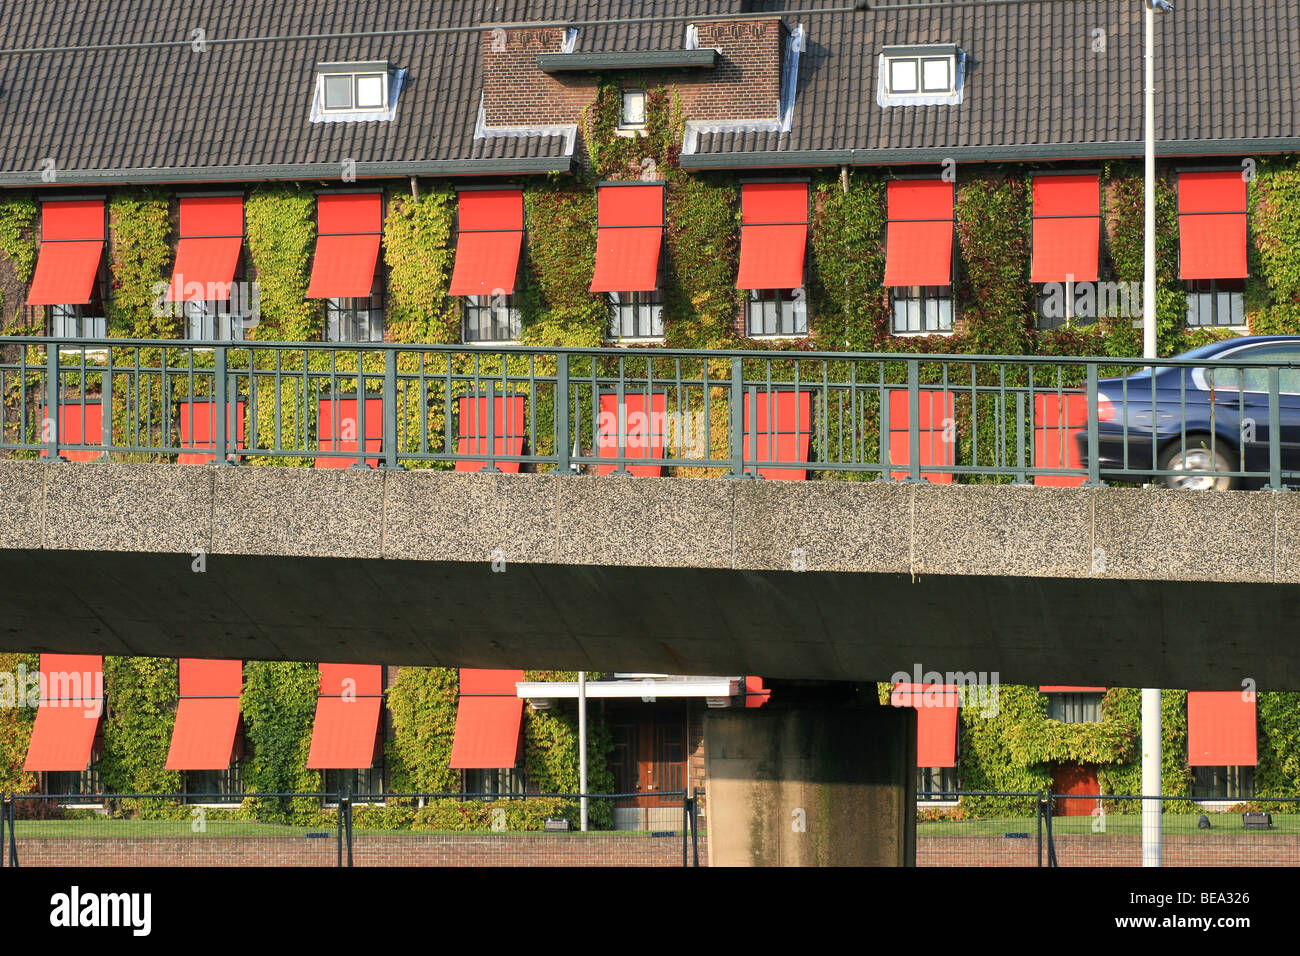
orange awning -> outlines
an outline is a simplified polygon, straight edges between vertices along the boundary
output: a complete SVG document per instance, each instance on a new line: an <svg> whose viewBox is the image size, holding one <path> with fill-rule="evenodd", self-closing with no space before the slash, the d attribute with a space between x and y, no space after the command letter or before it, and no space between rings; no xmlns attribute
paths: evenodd
<svg viewBox="0 0 1300 956"><path fill-rule="evenodd" d="M1031 283L1097 281L1098 275L1100 224L1100 190L1098 174L1040 176L1033 177L1032 193L1033 209Z"/></svg>
<svg viewBox="0 0 1300 956"><path fill-rule="evenodd" d="M182 197L180 201L179 238L176 262L167 296L169 301L224 301L229 298L231 284L237 267L243 232L243 196Z"/></svg>
<svg viewBox="0 0 1300 956"><path fill-rule="evenodd" d="M469 296L511 294L515 291L520 253L522 246L524 218L522 189L500 190L467 190L460 193L458 201L459 226L455 262L448 294Z"/></svg>
<svg viewBox="0 0 1300 956"><path fill-rule="evenodd" d="M1187 699L1188 738L1188 765L1193 766L1254 766L1258 763L1256 708L1255 696L1241 691L1221 692L1188 692Z"/></svg>
<svg viewBox="0 0 1300 956"><path fill-rule="evenodd" d="M42 654L40 658L40 698L24 767L24 771L85 771L90 763L96 731L103 713L103 657L98 655Z"/></svg>
<svg viewBox="0 0 1300 956"><path fill-rule="evenodd" d="M664 186L633 183L600 186L598 193L598 223L596 261L590 292L627 292L652 291L657 287L659 262L664 220Z"/></svg>
<svg viewBox="0 0 1300 956"><path fill-rule="evenodd" d="M519 762L521 747L521 729L523 701L516 696L515 684L525 678L523 670L460 669L460 695L450 763L452 769L496 769L514 767Z"/></svg>
<svg viewBox="0 0 1300 956"><path fill-rule="evenodd" d="M603 458L663 458L666 421L666 393L653 392L648 403L646 394L634 392L625 393L623 403L619 405L617 393L609 392L600 395L596 455ZM629 475L656 477L662 475L662 465L622 465ZM618 469L618 464L597 465L597 474L609 474Z"/></svg>
<svg viewBox="0 0 1300 956"><path fill-rule="evenodd" d="M70 200L42 202L41 243L32 284L26 301L30 305L69 305L88 304L92 298L105 241L104 204L103 200Z"/></svg>
<svg viewBox="0 0 1300 956"><path fill-rule="evenodd" d="M883 284L890 287L935 286L951 285L952 278L953 217L954 201L953 184L940 179L891 180L887 187L886 269Z"/></svg>
<svg viewBox="0 0 1300 956"><path fill-rule="evenodd" d="M1241 169L1219 171L1178 173L1178 188L1180 251L1180 279L1222 279L1245 278L1249 274L1247 262L1247 185Z"/></svg>
<svg viewBox="0 0 1300 956"><path fill-rule="evenodd" d="M488 395L460 397L457 401L458 425L456 455L487 455L518 456L522 454L525 435L525 396L494 396L491 407L493 421L489 422ZM488 466L489 461L458 459L455 464L455 471L476 472ZM522 464L517 461L494 461L495 467L503 473L518 473ZM489 445L489 433L495 437Z"/></svg>
<svg viewBox="0 0 1300 956"><path fill-rule="evenodd" d="M804 260L808 226L808 185L804 183L755 183L742 185L742 216L740 257L737 284L738 289L793 289L803 287Z"/></svg>
<svg viewBox="0 0 1300 956"><path fill-rule="evenodd" d="M899 684L895 685L891 695L891 704L898 707L909 706L916 708L918 719L916 766L921 767L951 767L956 766L959 698L956 685Z"/></svg>
<svg viewBox="0 0 1300 956"><path fill-rule="evenodd" d="M318 232L307 298L362 298L370 295L374 283L382 226L382 196L378 193L346 193L318 195Z"/></svg>
<svg viewBox="0 0 1300 956"><path fill-rule="evenodd" d="M239 720L242 686L242 660L213 660L182 658L179 662L179 698L176 718L165 768L169 770L221 770L230 767Z"/></svg>
<svg viewBox="0 0 1300 956"><path fill-rule="evenodd" d="M320 686L307 767L311 769L364 769L372 766L378 742L377 738L382 701L382 667L377 665L319 664Z"/></svg>
<svg viewBox="0 0 1300 956"><path fill-rule="evenodd" d="M760 462L807 462L811 437L811 392L806 390L795 391L791 389L772 390L756 389L746 398L743 425L743 457L748 467ZM805 480L808 472L803 469L765 467L757 467L757 473L765 479L778 480Z"/></svg>

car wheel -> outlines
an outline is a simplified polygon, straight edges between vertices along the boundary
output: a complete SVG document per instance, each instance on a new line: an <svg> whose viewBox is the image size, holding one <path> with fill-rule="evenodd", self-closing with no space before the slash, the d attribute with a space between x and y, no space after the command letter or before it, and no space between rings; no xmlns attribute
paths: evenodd
<svg viewBox="0 0 1300 956"><path fill-rule="evenodd" d="M1217 437L1213 442L1208 434L1186 435L1185 445L1180 439L1173 440L1161 454L1158 466L1159 471L1222 472L1235 470L1229 455L1236 450L1225 440ZM1237 486L1237 479L1230 476L1204 475L1187 476L1171 475L1162 479L1169 488L1192 490L1228 490Z"/></svg>

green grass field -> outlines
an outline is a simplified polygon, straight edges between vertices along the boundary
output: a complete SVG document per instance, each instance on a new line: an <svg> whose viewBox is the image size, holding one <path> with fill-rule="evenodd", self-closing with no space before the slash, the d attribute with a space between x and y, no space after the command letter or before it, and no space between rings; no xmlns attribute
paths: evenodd
<svg viewBox="0 0 1300 956"><path fill-rule="evenodd" d="M1240 813L1207 813L1212 825L1210 830L1198 830L1197 825L1200 813L1183 814L1165 813L1162 819L1165 836L1187 835L1204 838L1242 837L1254 840L1300 836L1300 814L1273 814L1273 827L1269 830L1246 830L1242 828ZM1036 834L1038 824L1034 817L955 821L945 820L917 822L917 837L956 836L1002 836L1009 832L1029 833L1032 839ZM1053 835L1094 835L1094 818L1090 816L1057 816L1052 819ZM1104 834L1141 834L1141 814L1112 814L1104 817Z"/></svg>

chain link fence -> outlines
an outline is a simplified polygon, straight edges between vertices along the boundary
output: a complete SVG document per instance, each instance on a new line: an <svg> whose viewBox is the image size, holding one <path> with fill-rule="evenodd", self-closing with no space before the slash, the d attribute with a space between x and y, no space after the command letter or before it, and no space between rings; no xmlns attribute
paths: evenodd
<svg viewBox="0 0 1300 956"><path fill-rule="evenodd" d="M193 794L105 795L93 806L65 806L56 796L10 794L0 804L0 866L647 866L654 867L707 865L707 851L700 838L699 797L689 792L655 794L652 807L644 794L587 795L563 794L355 794L301 793L233 795L224 806L195 805ZM644 828L614 829L615 810L643 810ZM590 827L582 831L583 802Z"/></svg>
<svg viewBox="0 0 1300 956"><path fill-rule="evenodd" d="M1136 795L981 793L930 794L957 805L936 809L922 808L917 825L917 866L1142 866L1142 807L1144 800L1161 800L1161 862L1163 866L1300 866L1300 798L1273 798L1248 802L1178 797L1146 798ZM957 801L971 798L1004 801L1017 809L1003 813L972 812Z"/></svg>

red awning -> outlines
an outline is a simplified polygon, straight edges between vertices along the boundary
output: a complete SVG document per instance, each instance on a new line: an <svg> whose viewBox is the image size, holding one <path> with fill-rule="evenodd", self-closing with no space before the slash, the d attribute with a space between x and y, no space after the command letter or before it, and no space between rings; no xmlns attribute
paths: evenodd
<svg viewBox="0 0 1300 956"><path fill-rule="evenodd" d="M360 427L358 423L359 408L356 397L320 400L318 422L319 450L323 452L357 452ZM383 399L378 397L365 399L365 452L379 452L382 447L383 425ZM356 464L356 458L342 457L316 457L314 468L346 468ZM378 468L379 458L367 458L367 465Z"/></svg>
<svg viewBox="0 0 1300 956"><path fill-rule="evenodd" d="M1257 764L1257 743L1256 702L1253 695L1242 691L1221 692L1189 692L1187 696L1188 742L1188 763L1192 766L1253 766Z"/></svg>
<svg viewBox="0 0 1300 956"><path fill-rule="evenodd" d="M666 395L662 391L651 394L648 405L645 393L625 393L623 405L619 406L617 393L604 393L600 398L597 443L597 456L604 458L663 458L666 424ZM624 465L625 470L633 476L659 477L662 473L662 465ZM603 475L613 473L619 466L611 464L597 466L597 473Z"/></svg>
<svg viewBox="0 0 1300 956"><path fill-rule="evenodd" d="M743 428L743 457L747 467L763 462L807 462L811 436L811 391L773 390L757 390L748 396L745 404ZM806 480L807 470L801 469L758 467L757 473L768 480Z"/></svg>
<svg viewBox="0 0 1300 956"><path fill-rule="evenodd" d="M959 695L956 685L900 684L895 685L891 695L891 704L897 707L910 706L916 708L918 719L917 744L917 767L952 767L956 765L958 730Z"/></svg>
<svg viewBox="0 0 1300 956"><path fill-rule="evenodd" d="M598 192L598 223L596 261L590 292L627 292L652 291L656 288L664 219L664 186L637 184L600 186Z"/></svg>
<svg viewBox="0 0 1300 956"><path fill-rule="evenodd" d="M307 768L312 769L364 769L372 766L378 742L377 738L382 700L382 667L377 665L319 664L320 685Z"/></svg>
<svg viewBox="0 0 1300 956"><path fill-rule="evenodd" d="M42 654L40 658L40 682L41 694L24 767L24 771L85 771L90 763L96 731L103 713L103 657L96 655Z"/></svg>
<svg viewBox="0 0 1300 956"><path fill-rule="evenodd" d="M239 719L242 687L242 660L210 660L182 658L179 662L179 699L175 723L165 768L169 770L223 770L230 766Z"/></svg>
<svg viewBox="0 0 1300 956"><path fill-rule="evenodd" d="M1247 277L1247 185L1241 170L1180 173L1178 179L1180 254L1180 279L1226 279Z"/></svg>
<svg viewBox="0 0 1300 956"><path fill-rule="evenodd" d="M1031 283L1097 281L1098 275L1100 224L1100 196L1099 175L1034 176L1032 189L1033 213Z"/></svg>
<svg viewBox="0 0 1300 956"><path fill-rule="evenodd" d="M448 294L469 296L511 294L515 291L523 235L524 217L522 189L461 191L458 201L459 230L454 267Z"/></svg>
<svg viewBox="0 0 1300 956"><path fill-rule="evenodd" d="M942 389L920 388L918 395L918 422L919 466L952 466L955 462L956 441L953 393ZM910 465L909 392L903 389L890 390L889 406L890 460L892 465ZM922 472L922 477L933 483L944 484L953 483L954 477L952 473ZM891 476L898 481L908 477L910 472L894 471Z"/></svg>
<svg viewBox="0 0 1300 956"><path fill-rule="evenodd" d="M804 260L808 226L808 185L804 183L757 183L742 185L742 216L740 257L737 289L793 289L804 285Z"/></svg>
<svg viewBox="0 0 1300 956"><path fill-rule="evenodd" d="M919 180L892 180L887 185L887 212L885 286L944 286L952 283L954 184L938 179Z"/></svg>
<svg viewBox="0 0 1300 956"><path fill-rule="evenodd" d="M1075 433L1087 427L1087 404L1085 395L1073 389L1059 393L1035 394L1034 399L1033 463L1035 468L1083 468ZM1053 486L1077 486L1083 484L1085 476L1047 475L1036 475L1033 480L1034 485Z"/></svg>
<svg viewBox="0 0 1300 956"><path fill-rule="evenodd" d="M215 402L203 400L179 402L179 424L180 446L186 448L215 450L215 429L216 407ZM228 447L236 447L244 442L245 401L233 402L233 415L228 407L227 436ZM205 464L215 460L215 454L183 453L178 456L177 463L182 465Z"/></svg>
<svg viewBox="0 0 1300 956"><path fill-rule="evenodd" d="M769 689L765 687L761 676L748 675L745 679L745 708L755 708L763 706L770 698L771 694Z"/></svg>
<svg viewBox="0 0 1300 956"><path fill-rule="evenodd" d="M525 396L494 396L492 408L493 422L488 421L488 395L474 397L466 396L459 398L457 403L459 423L456 455L487 455L518 456L522 454L525 435ZM456 460L455 471L476 472L490 465L488 461L469 460ZM522 464L517 461L495 461L496 468L505 473L518 473ZM496 436L489 447L489 432Z"/></svg>
<svg viewBox="0 0 1300 956"><path fill-rule="evenodd" d="M517 766L520 756L523 701L516 696L514 684L525 679L523 670L460 669L460 696L450 762L452 769L497 769Z"/></svg>
<svg viewBox="0 0 1300 956"><path fill-rule="evenodd" d="M223 301L229 298L230 288L237 265L243 234L243 196L181 197L180 204L178 251L171 284L166 297L171 301Z"/></svg>
<svg viewBox="0 0 1300 956"><path fill-rule="evenodd" d="M85 451L67 450L63 445L74 444L101 446L103 435L102 403L98 400L69 402L59 406L59 454L70 461L97 461L103 453L95 450ZM40 451L40 458L48 457L47 450ZM40 410L44 418L44 404Z"/></svg>
<svg viewBox="0 0 1300 956"><path fill-rule="evenodd" d="M359 193L355 194L321 194L317 200L318 232L307 298L361 298L371 295L379 251L382 226L382 198L380 193Z"/></svg>
<svg viewBox="0 0 1300 956"><path fill-rule="evenodd" d="M92 299L94 285L104 248L105 231L104 218L104 204L102 200L48 201L42 204L41 244L31 287L26 301L30 305L88 304Z"/></svg>

